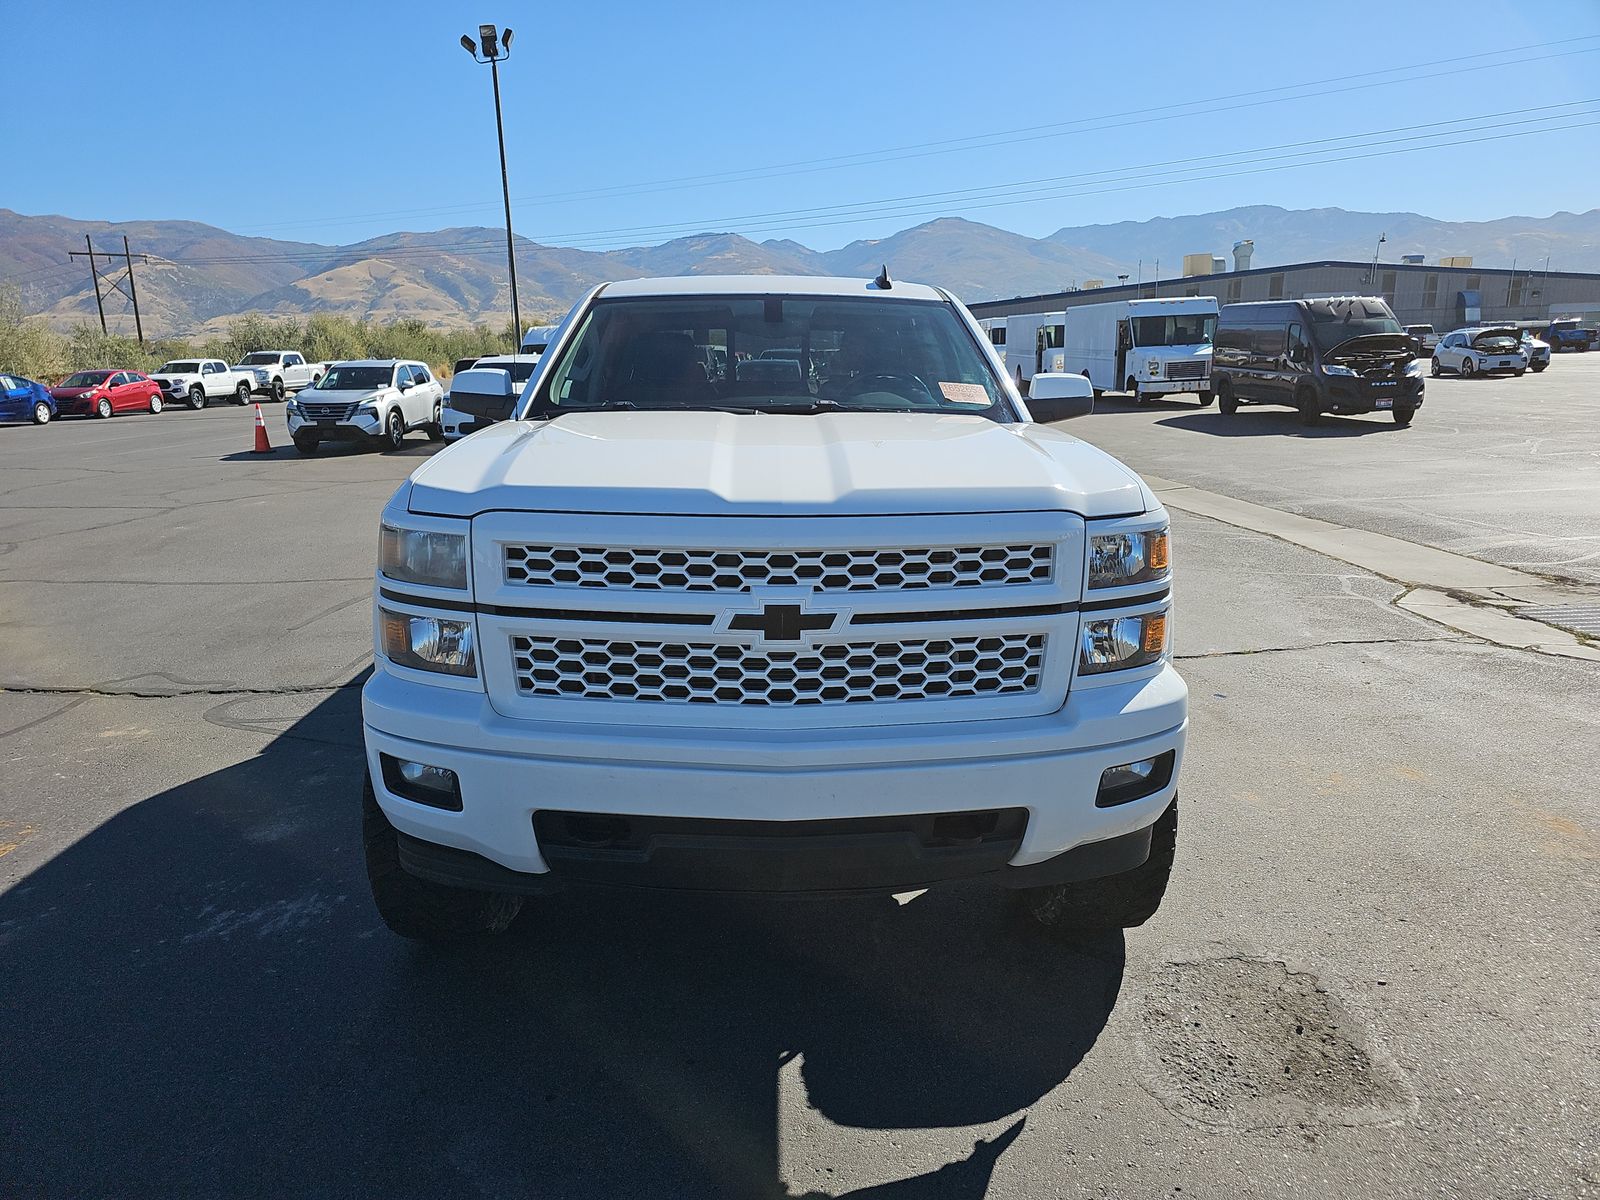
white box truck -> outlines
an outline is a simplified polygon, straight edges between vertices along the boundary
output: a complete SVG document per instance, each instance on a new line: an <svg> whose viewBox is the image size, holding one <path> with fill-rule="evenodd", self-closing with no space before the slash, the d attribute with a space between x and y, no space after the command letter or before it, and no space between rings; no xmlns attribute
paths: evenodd
<svg viewBox="0 0 1600 1200"><path fill-rule="evenodd" d="M1055 313L1015 314L1005 318L1004 353L1007 371L1020 390L1025 393L1034 373L1063 371L1063 345L1065 313Z"/></svg>
<svg viewBox="0 0 1600 1200"><path fill-rule="evenodd" d="M1065 312L1064 347L1058 363L1052 362L1047 369L1087 375L1097 394L1103 391L1128 393L1141 404L1154 397L1179 393L1196 394L1202 407L1211 403L1212 344L1219 310L1215 296L1137 299L1074 307Z"/></svg>

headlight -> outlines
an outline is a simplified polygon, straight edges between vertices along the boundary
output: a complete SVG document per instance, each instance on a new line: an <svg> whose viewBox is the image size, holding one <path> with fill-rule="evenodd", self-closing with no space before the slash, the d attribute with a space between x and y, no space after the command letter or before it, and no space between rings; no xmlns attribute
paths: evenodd
<svg viewBox="0 0 1600 1200"><path fill-rule="evenodd" d="M1159 360L1148 360L1146 366L1147 372L1150 377L1154 378L1160 376L1161 366Z"/></svg>
<svg viewBox="0 0 1600 1200"><path fill-rule="evenodd" d="M380 534L379 571L394 580L441 588L466 589L468 576L466 535L462 534L402 528L383 523Z"/></svg>
<svg viewBox="0 0 1600 1200"><path fill-rule="evenodd" d="M371 404L361 404L356 410L355 415L370 417L375 420L377 419L377 409L375 405Z"/></svg>
<svg viewBox="0 0 1600 1200"><path fill-rule="evenodd" d="M1357 372L1353 369L1349 367L1338 365L1325 365L1321 368L1325 374L1332 376L1349 377L1353 377L1357 376Z"/></svg>
<svg viewBox="0 0 1600 1200"><path fill-rule="evenodd" d="M1158 661L1165 653L1167 642L1167 613L1160 612L1137 615L1085 621L1080 636L1080 674L1092 674L1144 666Z"/></svg>
<svg viewBox="0 0 1600 1200"><path fill-rule="evenodd" d="M1416 378L1420 378L1424 376L1425 372L1423 364L1420 359L1413 359L1405 366L1405 374L1410 377Z"/></svg>
<svg viewBox="0 0 1600 1200"><path fill-rule="evenodd" d="M471 621L400 613L380 608L381 648L384 655L397 664L419 670L469 677L476 674Z"/></svg>
<svg viewBox="0 0 1600 1200"><path fill-rule="evenodd" d="M1094 535L1090 538L1089 588L1116 587L1146 582L1165 576L1169 568L1169 532L1167 526L1156 530Z"/></svg>

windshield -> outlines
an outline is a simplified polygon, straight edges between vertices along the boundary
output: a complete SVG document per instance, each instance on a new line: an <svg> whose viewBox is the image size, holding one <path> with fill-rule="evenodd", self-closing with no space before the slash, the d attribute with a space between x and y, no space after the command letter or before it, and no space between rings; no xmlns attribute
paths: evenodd
<svg viewBox="0 0 1600 1200"><path fill-rule="evenodd" d="M803 296L637 298L596 302L537 393L527 415L536 417L583 409L714 409L740 412L917 411L975 414L1003 420L1012 418L1001 387L974 337L950 307L940 302Z"/></svg>
<svg viewBox="0 0 1600 1200"><path fill-rule="evenodd" d="M372 390L389 386L393 376L393 368L388 366L337 366L330 369L314 387L319 390L329 391L344 390Z"/></svg>
<svg viewBox="0 0 1600 1200"><path fill-rule="evenodd" d="M1138 317L1133 319L1135 345L1145 347L1203 345L1212 343L1217 318L1215 314L1196 313L1167 316Z"/></svg>
<svg viewBox="0 0 1600 1200"><path fill-rule="evenodd" d="M96 386L105 382L110 376L110 371L87 371L76 373L68 377L60 386L67 388Z"/></svg>
<svg viewBox="0 0 1600 1200"><path fill-rule="evenodd" d="M196 361L175 361L166 363L157 369L157 374L166 373L177 374L198 373L201 365Z"/></svg>
<svg viewBox="0 0 1600 1200"><path fill-rule="evenodd" d="M252 352L241 359L239 365L276 365L279 360L279 354L268 352Z"/></svg>
<svg viewBox="0 0 1600 1200"><path fill-rule="evenodd" d="M1492 333L1481 335L1474 339L1473 344L1474 348L1493 353L1504 353L1517 349L1520 340L1508 332L1502 331L1497 331Z"/></svg>
<svg viewBox="0 0 1600 1200"><path fill-rule="evenodd" d="M1346 300L1310 302L1306 307L1310 320L1313 338L1320 349L1329 350L1352 338L1380 334L1405 335L1401 326L1383 301L1375 299Z"/></svg>

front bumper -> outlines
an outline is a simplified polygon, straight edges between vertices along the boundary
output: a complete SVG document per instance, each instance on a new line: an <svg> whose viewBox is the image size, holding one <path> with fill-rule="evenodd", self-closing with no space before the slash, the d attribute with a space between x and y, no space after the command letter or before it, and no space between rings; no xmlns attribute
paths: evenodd
<svg viewBox="0 0 1600 1200"><path fill-rule="evenodd" d="M1330 377L1323 387L1323 411L1341 414L1362 414L1381 410L1386 411L1397 407L1415 409L1420 408L1424 401L1424 381L1420 378L1406 375L1393 386L1380 386L1370 382L1346 377Z"/></svg>
<svg viewBox="0 0 1600 1200"><path fill-rule="evenodd" d="M95 405L82 396L67 398L55 398L55 403L58 416L79 415L91 415L95 410Z"/></svg>
<svg viewBox="0 0 1600 1200"><path fill-rule="evenodd" d="M1146 379L1138 381L1140 391L1147 394L1194 393L1211 392L1211 383L1209 376L1204 378L1175 380L1165 379Z"/></svg>
<svg viewBox="0 0 1600 1200"><path fill-rule="evenodd" d="M311 420L295 412L290 412L287 417L287 427L291 436L315 436L320 440L345 441L362 441L379 439L383 431L382 417L359 414L346 420Z"/></svg>
<svg viewBox="0 0 1600 1200"><path fill-rule="evenodd" d="M994 874L1016 882L1091 876L1138 866L1148 849L1148 831L1175 797L1187 726L1187 689L1171 666L1123 685L1075 688L1064 708L1047 716L943 725L857 727L763 733L546 723L507 718L495 713L484 694L418 683L377 669L362 693L366 751L377 803L409 845L416 872L491 887L499 872L506 890L528 890L552 869L535 832L542 813L760 823L830 822L1016 809L1024 812L1014 837L997 860L977 849L957 875ZM407 800L386 787L380 754L450 769L459 778L462 808L455 812ZM1150 795L1111 807L1096 807L1096 794L1105 768L1171 753L1171 776ZM936 862L921 877L903 852L864 861L825 889L909 888L953 876ZM812 890L786 873L780 841L755 829L739 866L744 883L768 881L767 890ZM605 882L686 887L681 872L653 873L644 861L639 871L613 870ZM852 836L853 828L821 829L820 836ZM552 882L567 874L572 856L566 855ZM1059 857L1104 842L1072 860ZM860 848L840 842L841 855Z"/></svg>

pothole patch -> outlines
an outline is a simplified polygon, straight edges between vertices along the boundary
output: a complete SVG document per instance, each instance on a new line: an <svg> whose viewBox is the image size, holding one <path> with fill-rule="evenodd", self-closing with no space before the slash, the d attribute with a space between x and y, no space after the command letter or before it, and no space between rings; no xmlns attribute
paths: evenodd
<svg viewBox="0 0 1600 1200"><path fill-rule="evenodd" d="M1153 1095L1177 1115L1205 1124L1255 1129L1385 1123L1403 1118L1416 1104L1402 1074L1349 1011L1313 975L1289 971L1284 963L1241 957L1165 963L1153 972L1142 1012L1142 1046Z"/></svg>

